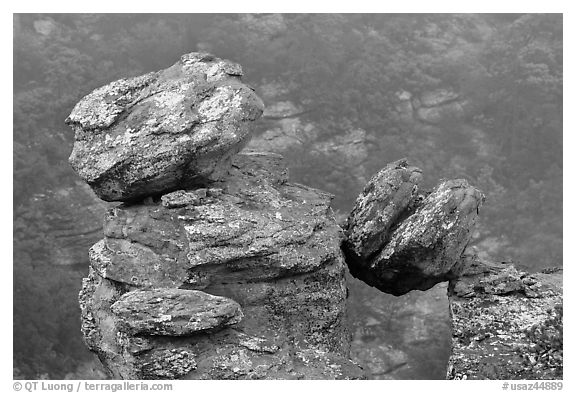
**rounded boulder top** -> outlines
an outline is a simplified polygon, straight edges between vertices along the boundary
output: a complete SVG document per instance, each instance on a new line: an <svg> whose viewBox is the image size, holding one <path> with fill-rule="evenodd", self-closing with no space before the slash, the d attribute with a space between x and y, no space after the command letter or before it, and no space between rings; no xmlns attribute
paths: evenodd
<svg viewBox="0 0 576 393"><path fill-rule="evenodd" d="M173 190L220 180L226 176L233 156L244 147L251 137L251 124L263 114L264 104L251 87L241 82L242 70L241 65L204 53L190 53L182 56L177 63L166 69L131 78L117 80L93 91L78 102L65 122L75 130L75 142L69 161L81 178L87 182L101 199L108 201L128 201L165 193Z"/></svg>

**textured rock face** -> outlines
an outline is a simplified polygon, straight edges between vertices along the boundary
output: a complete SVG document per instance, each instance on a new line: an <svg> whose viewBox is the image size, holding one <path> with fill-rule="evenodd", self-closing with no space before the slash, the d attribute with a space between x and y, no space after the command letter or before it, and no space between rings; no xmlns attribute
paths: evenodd
<svg viewBox="0 0 576 393"><path fill-rule="evenodd" d="M508 265L474 261L467 269L461 277L450 282L449 289L450 313L452 321L452 354L449 361L447 372L447 379L563 379L563 325L562 276L560 272L530 274L516 270L513 266Z"/></svg>
<svg viewBox="0 0 576 393"><path fill-rule="evenodd" d="M71 165L93 189L99 197L107 201L123 201L136 199L184 186L221 179L225 176L230 164L230 158L246 144L250 137L250 123L260 117L263 111L263 104L250 87L239 81L243 71L239 65L204 53L191 53L184 56L170 68L133 78L119 80L97 89L82 99L76 106L66 121L75 131L75 143L70 159Z"/></svg>
<svg viewBox="0 0 576 393"><path fill-rule="evenodd" d="M348 220L343 248L352 275L385 292L397 295L402 295L414 289L426 290L438 283L458 276L465 264L466 259L461 256L472 235L472 230L484 197L479 191L472 187L464 180L443 181L427 196L418 193L418 184L421 179L421 170L411 166L404 159L389 165L371 179L357 200Z"/></svg>
<svg viewBox="0 0 576 393"><path fill-rule="evenodd" d="M363 259L368 259L374 256L388 239L390 235L390 230L406 212L409 207L414 201L418 191L418 185L422 179L422 175L420 169L409 165L405 159L389 164L371 179L357 199L354 208L350 214L346 242L351 250L359 257Z"/></svg>
<svg viewBox="0 0 576 393"><path fill-rule="evenodd" d="M278 155L252 153L236 155L230 177L205 189L178 190L143 204L122 205L109 210L104 225L105 238L91 249L91 274L84 282L80 298L83 314L83 331L86 341L116 378L174 378L207 379L361 378L362 370L349 360L349 335L345 321L346 290L343 259L339 249L341 231L334 221L329 205L332 196L304 186L286 183L287 175Z"/></svg>
<svg viewBox="0 0 576 393"><path fill-rule="evenodd" d="M205 331L222 326L237 324L243 317L240 307L235 301L226 298L210 295L200 291L168 288L168 289L136 290L125 294L112 305L111 310L119 319L123 329L133 334L168 336L186 336L191 335L195 332Z"/></svg>

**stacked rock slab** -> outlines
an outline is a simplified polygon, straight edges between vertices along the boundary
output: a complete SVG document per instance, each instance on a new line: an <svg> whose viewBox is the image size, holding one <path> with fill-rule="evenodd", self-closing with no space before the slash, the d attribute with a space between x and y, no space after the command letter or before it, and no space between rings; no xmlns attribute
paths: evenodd
<svg viewBox="0 0 576 393"><path fill-rule="evenodd" d="M79 103L69 118L76 131L76 143L70 161L101 198L126 202L108 210L104 222L104 238L90 249L91 268L80 293L83 333L88 347L97 354L114 379L324 379L363 378L362 369L349 360L349 335L346 325L344 262L339 246L343 236L330 210L331 195L287 181L287 171L279 155L263 153L235 154L250 136L249 122L261 115L261 101L239 80L240 66L205 54L188 54L167 70L113 83L93 92Z"/></svg>
<svg viewBox="0 0 576 393"><path fill-rule="evenodd" d="M450 314L452 322L452 351L447 370L447 379L537 379L563 379L563 322L562 275L560 271L531 274L517 270L513 265L474 260L464 272L462 276L450 282L449 289Z"/></svg>
<svg viewBox="0 0 576 393"><path fill-rule="evenodd" d="M466 263L463 253L470 240L479 209L484 200L483 194L463 180L448 180L442 182L426 195L418 190L418 186L422 178L421 170L411 165L404 159L388 165L370 180L357 200L348 218L343 248L351 274L386 293L401 295L415 289L426 290L439 283L459 276Z"/></svg>

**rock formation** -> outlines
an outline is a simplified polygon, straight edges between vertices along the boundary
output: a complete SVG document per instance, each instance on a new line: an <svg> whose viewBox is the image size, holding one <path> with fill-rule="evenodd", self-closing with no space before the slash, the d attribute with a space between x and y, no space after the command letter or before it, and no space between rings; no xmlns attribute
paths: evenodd
<svg viewBox="0 0 576 393"><path fill-rule="evenodd" d="M250 134L250 122L260 117L263 111L263 104L250 87L240 82L242 70L239 65L207 54L193 53L184 56L170 68L133 78L119 80L97 89L82 99L65 121L75 130L75 142L70 161L73 167L101 198L107 201L124 201L221 178L229 167L231 157L248 142Z"/></svg>
<svg viewBox="0 0 576 393"><path fill-rule="evenodd" d="M472 235L472 230L484 197L478 190L472 187L464 180L451 180L442 182L426 196L418 192L418 185L422 177L420 169L408 165L407 160L401 160L388 165L371 179L358 199L348 219L343 247L351 274L382 291L396 295L401 295L415 289L426 290L438 283L457 277L467 261L461 256Z"/></svg>
<svg viewBox="0 0 576 393"><path fill-rule="evenodd" d="M363 378L362 369L349 360L350 339L346 324L346 287L344 279L344 262L339 246L342 236L329 207L331 195L287 181L287 171L280 156L268 153L235 154L239 143L249 136L249 127L244 122L239 129L237 119L253 119L262 111L256 106L244 105L241 93L247 90L236 79L233 85L224 84L227 96L212 97L210 111L217 114L209 123L211 128L181 127L179 123L164 122L161 135L171 139L170 127L176 127L177 138L196 140L196 134L210 142L203 145L218 148L211 153L199 148L181 160L182 150L173 145L168 153L152 159L145 147L156 134L148 128L148 118L171 117L169 108L150 106L137 117L138 125L131 128L132 139L123 140L102 154L102 135L86 136L92 124L106 124L101 120L112 113L120 119L129 119L136 106L122 106L127 102L138 101L130 89L119 91L114 109L97 101L105 100L118 83L99 89L80 102L71 117L80 136L70 160L81 174L99 172L101 162L119 162L87 182L105 199L124 199L128 202L110 209L104 220L104 238L90 249L91 269L80 294L83 333L87 344L99 357L114 378L255 379ZM179 69L190 59L201 62L196 71L206 73L208 79L222 76L222 67L240 75L239 66L204 55L190 54L175 66L160 73L163 84L177 89L182 80ZM214 167L207 157L219 163L219 175L203 183L187 182L201 175L210 178L206 169ZM191 96L204 94L205 85L191 86L186 93ZM173 161L186 162L179 176L174 176ZM152 165L157 173L150 177L137 178ZM175 97L171 103L178 111L185 106ZM225 143L228 134L236 133L238 137ZM218 116L234 113L230 119L221 120ZM122 121L116 121L111 127L122 127Z"/></svg>
<svg viewBox="0 0 576 393"><path fill-rule="evenodd" d="M560 272L551 272L531 274L517 270L514 266L507 264L498 264L474 260L459 278L452 280L449 286L450 314L452 321L452 354L449 361L447 372L447 379L563 379L563 325L562 276Z"/></svg>
<svg viewBox="0 0 576 393"><path fill-rule="evenodd" d="M77 134L70 163L102 200L125 202L108 208L103 225L104 237L89 250L90 269L79 296L85 342L95 352L114 379L365 379L363 368L350 359L350 335L347 325L345 263L356 277L386 293L401 295L413 290L425 290L442 281L451 280L451 308L457 336L466 329L477 299L500 294L500 277L517 277L509 270L486 282L483 269L477 273L474 258L464 253L484 196L464 180L445 180L428 193L419 189L423 173L403 160L392 163L373 177L357 200L344 231L337 225L330 207L331 195L300 184L291 184L281 156L273 153L239 152L251 137L251 123L261 115L264 107L252 89L240 82L241 66L205 53L190 53L166 70L115 82L94 91L78 103L67 120ZM455 339L449 377L460 378L469 358L462 354L462 342ZM535 287L522 276L510 284L513 291L533 294ZM468 372L469 376L490 377L484 374Z"/></svg>
<svg viewBox="0 0 576 393"><path fill-rule="evenodd" d="M104 224L105 238L91 249L91 273L82 290L83 328L88 343L117 378L358 378L362 371L348 360L349 340L346 324L344 264L338 249L341 235L329 208L330 196L307 187L286 183L286 173L278 155L252 154L236 155L229 179L206 188L175 191L145 204L122 205L109 211ZM172 370L170 359L175 355L181 356L177 369Z"/></svg>

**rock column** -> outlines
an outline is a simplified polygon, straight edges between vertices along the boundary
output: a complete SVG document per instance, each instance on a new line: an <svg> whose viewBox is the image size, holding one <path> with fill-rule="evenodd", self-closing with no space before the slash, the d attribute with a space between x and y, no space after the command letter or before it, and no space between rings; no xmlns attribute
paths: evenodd
<svg viewBox="0 0 576 393"><path fill-rule="evenodd" d="M289 182L281 156L268 153L236 154L250 138L251 123L261 115L264 107L251 88L241 82L241 66L203 53L190 53L166 70L115 82L94 91L78 103L67 120L76 131L76 142L69 161L102 200L124 202L105 213L104 238L90 249L90 271L81 291L82 329L88 347L97 354L114 379L328 379L363 378L362 369L349 360L350 339L346 324L346 291L343 256L339 247L343 235L330 210L330 194Z"/></svg>

